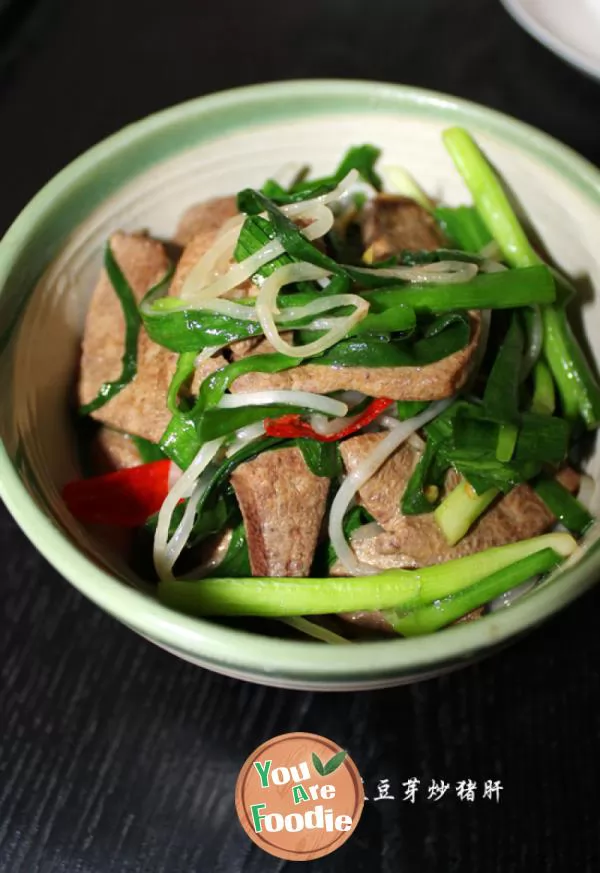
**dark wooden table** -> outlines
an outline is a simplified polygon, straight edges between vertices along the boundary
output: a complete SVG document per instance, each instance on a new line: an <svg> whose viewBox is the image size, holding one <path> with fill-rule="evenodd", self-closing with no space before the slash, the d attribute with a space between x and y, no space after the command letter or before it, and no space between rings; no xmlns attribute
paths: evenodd
<svg viewBox="0 0 600 873"><path fill-rule="evenodd" d="M267 738L293 729L323 733L351 751L373 798L380 780L388 779L393 800L367 803L358 831L342 849L310 869L336 871L590 873L600 869L598 746L600 739L600 588L503 654L451 676L392 691L343 695L273 691L202 672L151 646L88 603L47 565L3 510L0 520L1 589L0 632L0 869L4 873L256 873L303 869L267 856L249 842L234 816L233 790L237 772L250 751ZM296 3L172 0L166 4L136 0L107 0L95 4L60 0L4 0L0 4L0 231L42 184L78 153L128 122L173 103L224 87L274 79L321 76L387 79L458 93L537 124L600 163L600 87L568 68L520 31L495 0L306 0ZM471 779L479 783L476 801L459 800L453 785ZM426 800L431 779L450 781L452 789L438 802ZM485 780L502 781L500 803L480 797ZM402 783L414 777L422 780L415 804L404 801Z"/></svg>

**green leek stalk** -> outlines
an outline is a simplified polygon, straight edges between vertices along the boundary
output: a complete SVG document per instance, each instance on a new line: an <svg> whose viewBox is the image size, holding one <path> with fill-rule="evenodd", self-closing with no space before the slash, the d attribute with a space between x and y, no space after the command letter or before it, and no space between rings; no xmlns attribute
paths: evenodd
<svg viewBox="0 0 600 873"><path fill-rule="evenodd" d="M507 309L539 303L552 303L556 298L556 284L552 271L543 265L539 265L521 270L490 273L480 273L469 282L429 285L414 284L365 291L363 296L371 302L373 309L380 312L402 304L415 310L418 314L441 313L465 309Z"/></svg>
<svg viewBox="0 0 600 873"><path fill-rule="evenodd" d="M547 365L543 360L539 360L535 365L533 371L533 376L534 390L531 407L531 411L538 414L551 416L554 413L556 404L554 384L551 373Z"/></svg>
<svg viewBox="0 0 600 873"><path fill-rule="evenodd" d="M423 606L457 593L486 577L544 549L552 549L563 558L569 556L578 545L569 534L555 533L491 549L439 565L413 570L393 569L375 575L345 578L287 578L267 577L205 579L194 581L170 580L161 581L158 586L158 598L169 607L195 615L284 617L388 609L410 610Z"/></svg>
<svg viewBox="0 0 600 873"><path fill-rule="evenodd" d="M502 183L474 140L466 130L455 126L443 132L444 143L457 168L470 191L477 209L488 229L498 244L507 263L515 267L526 267L540 264L541 260L532 247L525 232L511 206Z"/></svg>
<svg viewBox="0 0 600 873"><path fill-rule="evenodd" d="M534 250L510 204L500 180L467 130L456 127L445 130L443 137L445 145L471 193L479 213L498 244L507 263L516 268L532 267L541 263L541 259ZM589 430L596 427L600 422L600 388L586 361L568 322L565 305L542 306L542 314L544 330L543 352L559 391L565 417L573 418L580 414Z"/></svg>
<svg viewBox="0 0 600 873"><path fill-rule="evenodd" d="M484 605L535 576L549 572L562 560L553 549L544 549L486 577L469 588L441 600L400 616L395 612L385 612L385 617L396 632L406 637L428 634L456 621L469 612Z"/></svg>
<svg viewBox="0 0 600 873"><path fill-rule="evenodd" d="M500 426L496 454L497 460L503 463L507 463L511 461L517 444L519 428L513 424L504 422Z"/></svg>
<svg viewBox="0 0 600 873"><path fill-rule="evenodd" d="M561 523L573 534L580 536L591 526L594 520L584 505L563 486L555 477L545 477L539 479L533 486L536 493Z"/></svg>
<svg viewBox="0 0 600 873"><path fill-rule="evenodd" d="M394 166L390 166L384 171L388 182L391 183L395 193L413 200L429 212L433 214L435 208L435 204L429 197L413 176L405 168Z"/></svg>
<svg viewBox="0 0 600 873"><path fill-rule="evenodd" d="M414 329L417 315L452 313L464 309L506 309L554 302L556 298L556 282L551 270L542 264L530 268L493 273L480 273L469 282L442 284L399 284L399 280L384 276L378 281L378 270L372 270L370 274L357 272L356 281L369 279L370 284L386 286L365 291L363 296L371 305L371 311L351 333L355 334L410 331ZM160 298L141 312L144 326L152 341L178 353L194 352L262 335L263 331L259 321L238 319L202 308L183 308L179 298ZM284 312L288 307L304 305L324 296L321 291L285 292L278 297L278 306ZM313 316L280 325L286 329L298 329L315 320ZM348 315L354 307L342 307L331 311L331 316ZM255 305L254 298L236 301L250 312ZM334 293L330 285L327 293Z"/></svg>
<svg viewBox="0 0 600 873"><path fill-rule="evenodd" d="M475 207L465 206L457 207L436 207L434 214L446 236L461 249L470 253L481 253L492 241L489 231Z"/></svg>
<svg viewBox="0 0 600 873"><path fill-rule="evenodd" d="M600 421L600 390L588 369L581 349L577 343L566 317L565 309L553 306L541 308L544 332L543 349L545 358L551 370L560 394L564 417L574 419L579 412L588 428L596 427Z"/></svg>
<svg viewBox="0 0 600 873"><path fill-rule="evenodd" d="M448 544L452 547L464 537L472 525L500 493L497 488L491 488L479 495L467 481L462 480L434 511L434 517Z"/></svg>

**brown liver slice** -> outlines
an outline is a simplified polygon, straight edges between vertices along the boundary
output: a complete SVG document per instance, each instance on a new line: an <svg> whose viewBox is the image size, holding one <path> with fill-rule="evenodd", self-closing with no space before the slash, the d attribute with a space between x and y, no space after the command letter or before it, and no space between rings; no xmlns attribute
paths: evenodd
<svg viewBox="0 0 600 873"><path fill-rule="evenodd" d="M310 570L325 510L330 481L311 472L306 465L299 449L295 447L264 452L254 459L241 465L232 473L231 480L240 506L246 529L252 573L256 576L309 576Z"/></svg>
<svg viewBox="0 0 600 873"><path fill-rule="evenodd" d="M184 249L175 271L169 291L170 296L178 296L188 275L199 261L215 242L225 222L237 214L234 198L217 198L194 207L187 219L184 214L177 233L176 241L184 244ZM238 298L250 295L256 291L253 284L248 280L225 296L231 298ZM182 237L180 228L184 222L186 228Z"/></svg>
<svg viewBox="0 0 600 873"><path fill-rule="evenodd" d="M167 391L176 366L177 354L153 342L142 327L139 334L137 354L138 362L137 373L133 381L102 407L92 413L93 417L113 428L158 442L171 417L166 405ZM103 268L85 319L79 386L79 400L82 404L90 402L97 394L103 382L119 378L124 347L125 327L121 305ZM161 243L146 236L119 232L112 236L110 242L113 253L132 289L136 300L140 301L146 292L162 278L168 266L167 256ZM202 364L202 372L207 374L223 364L223 359L212 359Z"/></svg>
<svg viewBox="0 0 600 873"><path fill-rule="evenodd" d="M366 203L361 218L364 249L370 249L375 261L383 260L404 250L432 250L442 247L445 243L444 237L433 217L421 206L411 199L397 195L381 194Z"/></svg>
<svg viewBox="0 0 600 873"><path fill-rule="evenodd" d="M557 520L528 484L518 485L491 506L457 545L448 546L432 514L405 516L400 512L400 501L411 473L418 459L418 452L405 443L359 491L360 501L387 532L373 539L381 541L370 543L371 558L379 551L385 568L393 566L407 566L406 561L412 559L417 566L426 566L444 562L490 548L530 538L542 534ZM341 444L341 452L347 471L352 472L385 435L369 434L352 438ZM578 477L572 470L565 470L557 478L573 490L577 487ZM392 564L395 546L398 563Z"/></svg>
<svg viewBox="0 0 600 873"><path fill-rule="evenodd" d="M252 337L234 342L229 347L231 352L232 360L236 361L249 356L265 354L274 354L275 350L271 344L263 335ZM284 332L280 334L285 341L290 342L293 336L292 332Z"/></svg>
<svg viewBox="0 0 600 873"><path fill-rule="evenodd" d="M363 563L371 565L381 570L396 569L414 569L418 566L416 561L409 555L400 552L398 542L392 533L385 531L374 536L360 540L351 540L351 545L358 559ZM346 568L337 560L330 569L330 575L343 577L348 575Z"/></svg>
<svg viewBox="0 0 600 873"><path fill-rule="evenodd" d="M134 380L106 404L93 413L93 417L117 429L143 436L154 441L159 439L170 418L166 405L166 395L177 357L174 353L154 344L142 328L138 342L138 371ZM125 326L121 305L103 268L93 295L86 319L82 348L79 399L81 403L88 403L95 397L102 383L117 378L121 371L121 360L124 349ZM130 235L118 232L112 236L110 242L113 253L132 289L137 301L163 276L168 266L167 258L162 244L143 235Z"/></svg>
<svg viewBox="0 0 600 873"><path fill-rule="evenodd" d="M339 390L356 390L373 397L388 397L395 400L412 400L433 401L451 396L463 387L469 376L480 336L480 318L478 313L471 313L471 336L469 342L464 348L441 360L424 366L390 367L341 367L307 364L279 373L248 373L238 378L233 384L231 390L235 393L275 389L289 389L314 392L323 394Z"/></svg>
<svg viewBox="0 0 600 873"><path fill-rule="evenodd" d="M135 444L127 435L103 426L94 437L91 448L92 463L97 474L107 473L115 470L137 466L142 463L139 453Z"/></svg>
<svg viewBox="0 0 600 873"><path fill-rule="evenodd" d="M228 220L238 214L235 195L220 197L216 197L193 205L186 210L181 217L173 240L181 246L187 246L194 236L202 232L213 232L214 236Z"/></svg>
<svg viewBox="0 0 600 873"><path fill-rule="evenodd" d="M180 259L177 264L169 291L170 296L178 296L188 275L202 257L209 249L212 245L217 235L218 229L212 230L201 230L194 235L184 248L183 252Z"/></svg>
<svg viewBox="0 0 600 873"><path fill-rule="evenodd" d="M420 367L337 367L308 364L284 372L272 374L249 373L236 380L231 389L234 393L264 390L285 389L324 393L340 390L357 390L373 397L388 397L395 400L412 400L431 401L445 398L459 391L468 379L480 336L480 312L471 312L471 337L466 347L440 361ZM367 204L363 211L363 239L366 247L375 245L376 261L405 249L428 250L438 248L445 241L434 220L425 209L410 199L393 195L380 195ZM233 355L240 357L272 350L269 344L257 348L255 339L246 341L247 345L235 344L238 348Z"/></svg>

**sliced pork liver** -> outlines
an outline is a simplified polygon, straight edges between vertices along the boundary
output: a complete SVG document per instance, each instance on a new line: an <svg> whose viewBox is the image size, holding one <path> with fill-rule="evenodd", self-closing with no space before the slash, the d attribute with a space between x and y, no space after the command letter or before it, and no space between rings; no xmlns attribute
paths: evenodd
<svg viewBox="0 0 600 873"><path fill-rule="evenodd" d="M480 336L480 316L478 312L471 312L472 328L470 342L465 348L438 362L420 367L384 367L380 368L352 367L327 367L310 364L276 374L249 373L239 378L232 387L232 392L244 392L274 389L289 389L323 393L341 390L357 390L374 397L387 397L398 400L435 400L450 396L461 388L467 380ZM362 222L364 247L373 247L374 259L379 260L406 249L427 250L438 248L445 241L432 217L418 204L407 198L390 195L379 195L364 207ZM272 350L268 343L258 347L260 340L255 339L232 345L235 358Z"/></svg>
<svg viewBox="0 0 600 873"><path fill-rule="evenodd" d="M294 447L264 452L254 459L241 465L233 472L231 479L245 523L252 573L256 576L309 576L324 513L330 481L313 474L306 465L299 449Z"/></svg>
<svg viewBox="0 0 600 873"><path fill-rule="evenodd" d="M170 418L166 405L166 394L177 356L151 342L145 331L141 329L138 344L138 372L134 380L106 404L93 413L93 417L115 428L156 440L160 437ZM125 325L121 306L107 275L103 268L88 310L84 331L79 388L80 403L88 403L96 396L103 382L116 379L121 371L121 361L124 349ZM163 276L168 266L167 257L161 243L144 236L115 233L110 241L113 253L132 289L137 301Z"/></svg>
<svg viewBox="0 0 600 873"><path fill-rule="evenodd" d="M236 361L249 356L265 354L274 354L275 350L269 341L263 335L242 340L237 341L228 346L231 352L232 360ZM285 341L290 342L293 335L293 332L282 332L281 335Z"/></svg>
<svg viewBox="0 0 600 873"><path fill-rule="evenodd" d="M106 473L116 470L136 466L142 463L139 453L134 442L127 435L104 426L103 425L95 436L91 446L91 458L95 473L100 474Z"/></svg>
<svg viewBox="0 0 600 873"><path fill-rule="evenodd" d="M381 194L366 203L361 218L364 249L370 250L374 261L383 260L404 250L431 250L442 247L446 241L433 217L421 206L411 199L397 195Z"/></svg>
<svg viewBox="0 0 600 873"><path fill-rule="evenodd" d="M142 328L139 335L137 354L137 374L133 381L102 407L92 413L93 417L113 428L144 437L157 443L172 417L166 406L167 391L176 366L177 355L152 341ZM79 402L85 404L92 400L104 382L114 380L120 375L124 348L125 328L122 308L106 272L103 268L88 309L84 330L79 385ZM112 236L110 242L113 253L132 289L137 301L163 276L168 266L167 258L162 244L146 236L119 232ZM207 374L225 363L224 359L212 359L202 364L202 372Z"/></svg>
<svg viewBox="0 0 600 873"><path fill-rule="evenodd" d="M369 545L371 563L386 569L395 566L406 567L411 559L418 566L426 566L443 562L494 547L530 538L542 534L557 520L528 484L519 485L491 506L456 546L448 546L432 514L405 517L400 510L400 501L420 453L405 443L360 490L359 497L361 502L386 532L375 538ZM341 452L347 470L352 473L385 435L368 434L352 438L341 445ZM567 468L557 476L570 490L576 490L579 476ZM397 563L392 563L395 548Z"/></svg>
<svg viewBox="0 0 600 873"><path fill-rule="evenodd" d="M194 236L202 232L213 232L215 236L224 223L238 214L235 195L222 197L216 197L193 205L184 212L179 221L174 238L175 242L182 246L187 246Z"/></svg>
<svg viewBox="0 0 600 873"><path fill-rule="evenodd" d="M480 335L480 318L478 313L471 313L471 336L468 344L462 349L437 362L423 366L389 367L337 367L308 364L278 373L249 373L242 376L233 383L231 390L236 393L275 389L291 389L325 394L336 390L356 390L373 397L387 397L397 400L412 400L433 401L453 395L464 385L470 374Z"/></svg>
<svg viewBox="0 0 600 873"><path fill-rule="evenodd" d="M169 291L170 296L178 296L188 275L204 255L214 244L225 222L236 214L234 198L218 198L194 207L188 218L184 217L178 231L177 242L184 242L184 249L175 271ZM239 298L247 296L256 292L255 286L248 280L232 291L224 296L231 298ZM183 235L181 230L182 224L185 228Z"/></svg>

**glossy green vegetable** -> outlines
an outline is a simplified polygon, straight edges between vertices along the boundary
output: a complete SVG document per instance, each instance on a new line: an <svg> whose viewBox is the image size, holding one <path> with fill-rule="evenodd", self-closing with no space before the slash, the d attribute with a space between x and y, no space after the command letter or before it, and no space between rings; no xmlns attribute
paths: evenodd
<svg viewBox="0 0 600 873"><path fill-rule="evenodd" d="M457 261L474 264L480 267L485 264L487 259L477 252L460 248L439 248L441 249L412 251L410 250L403 250L400 255L392 258L387 262L378 262L372 266L375 268L381 268L385 266L395 266L396 262L404 266L424 265L444 261Z"/></svg>
<svg viewBox="0 0 600 873"><path fill-rule="evenodd" d="M429 401L398 401L396 405L397 416L400 421L403 421L418 415L426 409L429 405Z"/></svg>
<svg viewBox="0 0 600 873"><path fill-rule="evenodd" d="M366 336L358 336L342 340L319 356L310 359L310 363L316 365L374 367L407 366L423 366L438 361L463 349L468 343L471 333L471 324L467 315L459 313L452 313L438 318L425 329L419 338L407 340L394 340L388 337Z"/></svg>
<svg viewBox="0 0 600 873"><path fill-rule="evenodd" d="M257 215L266 211L273 225L277 238L291 257L300 261L305 261L330 271L333 275L349 279L365 288L393 287L399 283L396 278L387 276L381 271L376 269L366 271L349 265L342 265L322 251L306 238L298 226L290 219L270 200L260 192L252 189L246 189L238 194L238 209L250 215Z"/></svg>
<svg viewBox="0 0 600 873"><path fill-rule="evenodd" d="M517 317L513 314L508 331L501 345L490 373L487 378L483 400L484 413L487 418L503 423L517 423L519 408L519 378L523 356L525 338Z"/></svg>
<svg viewBox="0 0 600 873"><path fill-rule="evenodd" d="M518 268L534 266L542 262L531 245L510 203L500 180L468 132L460 128L451 128L443 133L445 145L472 194L477 210L500 247L507 263ZM564 306L566 302L565 295L561 294L562 302L555 306L543 306L542 311L544 331L543 351L560 394L563 414L570 419L580 415L588 428L596 428L600 422L600 388L571 329Z"/></svg>
<svg viewBox="0 0 600 873"><path fill-rule="evenodd" d="M417 321L414 309L402 304L378 313L369 313L348 331L347 337L357 336L408 333L412 332L416 327ZM301 331L300 334L302 338L311 336L315 338L319 335L314 331Z"/></svg>
<svg viewBox="0 0 600 873"><path fill-rule="evenodd" d="M170 412L174 415L186 412L189 408L189 404L185 401L180 405L178 398L180 390L187 381L191 379L195 370L196 352L185 352L179 355L176 367L176 370L170 383L167 395L167 406Z"/></svg>
<svg viewBox="0 0 600 873"><path fill-rule="evenodd" d="M387 168L387 178L391 184L394 195L399 195L413 200L430 213L434 212L435 207L433 202L425 191L409 171L401 167L393 166Z"/></svg>
<svg viewBox="0 0 600 873"><path fill-rule="evenodd" d="M547 573L556 567L563 559L549 547L522 559L484 578L470 587L433 603L403 615L393 612L385 612L384 616L396 632L406 637L415 636L434 632L456 621L471 611L480 607L510 590L538 575Z"/></svg>
<svg viewBox="0 0 600 873"><path fill-rule="evenodd" d="M552 549L562 556L568 556L576 547L575 539L566 534L551 534L492 549L442 564L415 570L387 570L375 576L342 578L284 578L266 577L205 579L196 581L161 581L158 586L158 596L167 606L198 615L239 615L276 617L350 612L360 610L400 609L407 610L435 602L458 592L526 557L546 549Z"/></svg>
<svg viewBox="0 0 600 873"><path fill-rule="evenodd" d="M538 360L533 369L533 373L534 391L531 406L531 411L541 415L551 415L554 413L556 404L554 384L551 372L546 363L542 360Z"/></svg>
<svg viewBox="0 0 600 873"><path fill-rule="evenodd" d="M160 440L160 447L164 454L168 457L183 470L187 469L200 449L201 445L194 422L182 414L176 414L171 419Z"/></svg>
<svg viewBox="0 0 600 873"><path fill-rule="evenodd" d="M417 515L432 512L435 508L438 496L443 486L446 473L450 465L445 454L439 451L439 447L434 440L430 438L426 441L425 448L407 484L401 500L401 510L404 515Z"/></svg>
<svg viewBox="0 0 600 873"><path fill-rule="evenodd" d="M263 329L257 320L238 319L212 311L193 308L175 309L183 303L176 298L163 298L170 303L166 308L160 305L163 301L157 301L152 310L143 312L144 325L149 335L154 342L176 352L198 352L209 347L217 347L244 339L263 336ZM291 306L296 306L315 298L316 294L305 300L295 295L279 295L278 304L281 309ZM289 329L306 325L313 318L303 318L285 325ZM254 299L241 299L238 304L254 307ZM332 311L331 315L346 314L339 309Z"/></svg>
<svg viewBox="0 0 600 873"><path fill-rule="evenodd" d="M488 229L475 208L467 206L452 207L437 207L433 212L443 231L451 242L464 251L478 253L493 240Z"/></svg>
<svg viewBox="0 0 600 873"><path fill-rule="evenodd" d="M573 333L565 309L556 307L543 307L542 314L544 329L544 355L556 382L560 396L564 415L573 418L578 411L589 430L596 428L600 422L600 388Z"/></svg>
<svg viewBox="0 0 600 873"><path fill-rule="evenodd" d="M540 262L513 210L500 180L474 140L466 130L455 126L443 132L443 141L455 164L471 193L478 213L487 227L490 234L497 242L507 263L515 267L537 266Z"/></svg>
<svg viewBox="0 0 600 873"><path fill-rule="evenodd" d="M479 517L490 505L500 493L497 488L491 488L481 494L477 494L468 482L462 481L457 485L435 510L435 519L449 546L454 546L466 535L470 528Z"/></svg>
<svg viewBox="0 0 600 873"><path fill-rule="evenodd" d="M219 437L226 436L240 429L267 419L276 419L287 414L307 414L311 411L303 406L297 406L282 404L272 404L270 405L251 405L235 408L211 408L205 411L199 419L196 425L196 430L201 444L208 442Z"/></svg>
<svg viewBox="0 0 600 873"><path fill-rule="evenodd" d="M141 463L145 464L164 459L165 455L162 451L159 445L136 435L129 435L129 437L135 446L139 454Z"/></svg>
<svg viewBox="0 0 600 873"><path fill-rule="evenodd" d="M541 462L531 460L504 462L497 459L495 450L487 456L479 455L471 450L453 449L451 453L452 464L459 473L465 478L478 494L482 495L491 488L496 488L506 493L516 485L526 482L539 473L542 467Z"/></svg>
<svg viewBox="0 0 600 873"><path fill-rule="evenodd" d="M555 477L545 477L538 480L534 485L534 490L560 522L573 534L580 536L588 529L593 522L593 517L578 499L574 497Z"/></svg>
<svg viewBox="0 0 600 873"><path fill-rule="evenodd" d="M444 472L452 466L467 479L480 496L492 487L507 492L515 485L528 480L539 474L544 463L557 465L566 458L571 430L569 423L563 419L530 413L521 413L514 451L510 462L501 461L496 457L501 423L487 418L484 406L460 400L455 403L424 429L427 437L429 466L435 461L435 476L418 465L406 489L416 491L425 484L439 484ZM405 507L410 511L410 503Z"/></svg>
<svg viewBox="0 0 600 873"><path fill-rule="evenodd" d="M399 288L368 291L363 295L371 302L373 311L381 311L399 304L412 307L419 314L438 313L469 309L507 309L554 301L557 292L553 273L544 265L528 268L492 273L480 273L469 282L452 284L420 285L416 283Z"/></svg>
<svg viewBox="0 0 600 873"><path fill-rule="evenodd" d="M513 458L518 461L529 461L536 460L543 463L558 465L566 458L571 430L570 424L562 418L526 412L519 415L520 428ZM481 407L474 404L463 404L452 419L452 435L453 447L463 450L477 452L483 457L492 456L498 440L498 422L488 419Z"/></svg>
<svg viewBox="0 0 600 873"><path fill-rule="evenodd" d="M238 378L250 372L271 373L277 373L298 366L303 359L289 357L279 354L263 354L249 356L235 361L211 374L204 380L200 388L197 402L194 408L194 413L196 417L207 409L218 405L226 392Z"/></svg>
<svg viewBox="0 0 600 873"><path fill-rule="evenodd" d="M241 262L261 249L270 241L276 238L276 232L271 222L259 215L253 215L246 218L242 227L234 250L233 257L237 262ZM288 254L284 253L278 257L264 265L257 272L253 278L259 277L265 279L277 269L294 261Z"/></svg>
<svg viewBox="0 0 600 873"><path fill-rule="evenodd" d="M297 438L295 442L298 447L301 451L305 462L308 467L315 475L326 478L333 479L343 473L343 467L339 451L339 444L335 442L321 442L313 439L303 438Z"/></svg>
<svg viewBox="0 0 600 873"><path fill-rule="evenodd" d="M518 435L520 376L524 351L525 337L517 316L513 314L510 325L487 380L483 400L484 411L487 417L500 423L496 452L497 459L502 462L510 461L515 451Z"/></svg>
<svg viewBox="0 0 600 873"><path fill-rule="evenodd" d="M192 409L174 415L161 439L160 444L163 452L182 469L186 469L200 449L206 432L215 432L210 424L203 429L202 419L206 411L217 406L226 392L237 378L251 372L265 372L274 373L297 366L302 360L277 354L248 356L221 368L208 376L201 384L197 400ZM215 417L221 421L228 418L227 414ZM230 426L224 433L232 432L234 428ZM247 422L261 420L249 417ZM231 422L234 417L228 417Z"/></svg>
<svg viewBox="0 0 600 873"><path fill-rule="evenodd" d="M209 508L205 508L202 514L202 518L197 520L193 538L186 543L186 548L192 548L198 545L211 536L222 533L225 528L235 523L239 516L239 510L235 501L220 495ZM183 502L177 505L173 513L169 527L169 539L173 535L183 516L186 504ZM147 519L143 529L154 536L158 519L158 512Z"/></svg>
<svg viewBox="0 0 600 873"><path fill-rule="evenodd" d="M207 574L207 578L217 577L224 575L235 577L244 577L250 575L251 571L246 533L244 523L240 522L232 531L230 539L225 556L219 565L213 570Z"/></svg>
<svg viewBox="0 0 600 873"><path fill-rule="evenodd" d="M398 279L386 280L387 288L363 294L371 306L368 316L353 329L350 334L407 332L414 329L416 322L415 313L421 315L452 313L458 310L484 308L503 309L554 301L556 294L554 277L546 267L541 266L525 271L509 271L502 273L480 274L468 283L425 285L412 284L398 287ZM152 308L143 312L144 325L151 338L157 343L177 352L197 352L206 347L217 346L262 335L262 327L258 321L236 319L225 315L200 309L176 309L182 303L176 298L164 298L155 302ZM303 291L282 293L278 297L278 305L281 310L294 306L300 306L324 296L325 292L306 289L312 283L302 283ZM315 318L311 317L288 322L281 328L296 329L304 327ZM347 277L342 276L335 279L338 284L329 286L326 293L333 294L344 290L339 281L346 282ZM328 313L328 317L351 314L353 307L341 307ZM237 301L243 305L254 307L254 298Z"/></svg>
<svg viewBox="0 0 600 873"><path fill-rule="evenodd" d="M282 205L296 202L326 194L334 190L348 174L351 170L356 169L364 181L368 182L377 190L381 190L382 184L381 179L375 170L375 165L380 155L380 150L369 144L350 148L332 175L311 180L302 179L293 184L289 190L284 189L280 184L271 179L267 180L261 192L278 204Z"/></svg>

